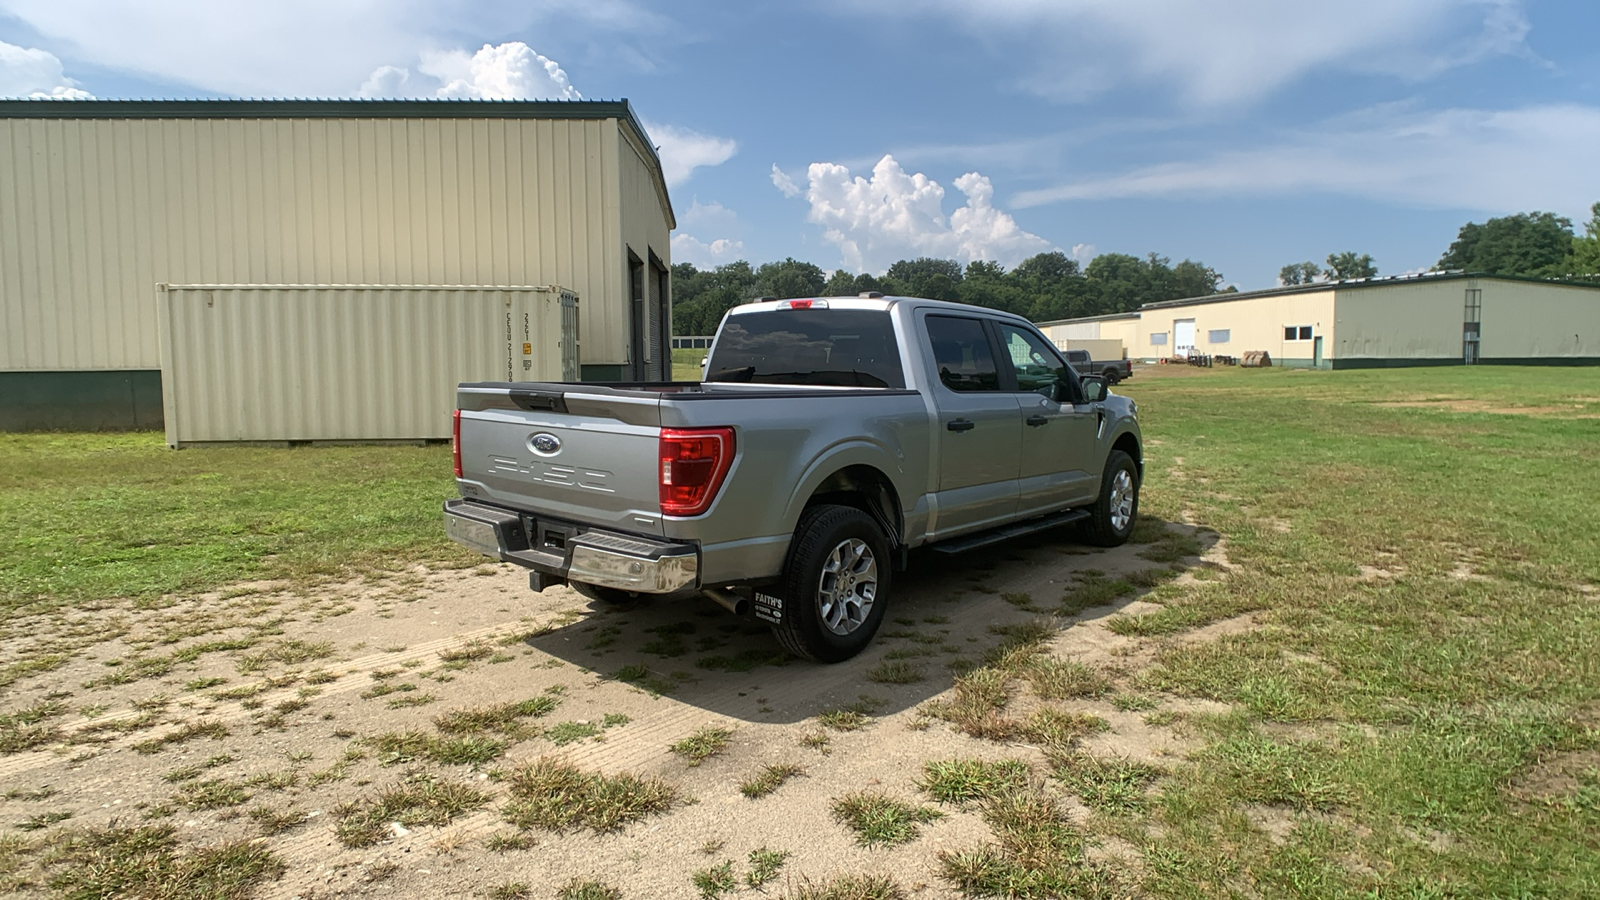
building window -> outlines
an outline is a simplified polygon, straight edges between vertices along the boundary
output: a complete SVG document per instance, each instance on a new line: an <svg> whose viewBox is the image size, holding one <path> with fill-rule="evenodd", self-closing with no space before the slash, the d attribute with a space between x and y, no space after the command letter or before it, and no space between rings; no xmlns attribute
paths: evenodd
<svg viewBox="0 0 1600 900"><path fill-rule="evenodd" d="M1230 329L1213 329L1208 331L1208 342L1212 344L1224 344L1229 342L1230 338Z"/></svg>
<svg viewBox="0 0 1600 900"><path fill-rule="evenodd" d="M1165 345L1167 342L1167 332L1152 332L1150 335L1150 345Z"/></svg>
<svg viewBox="0 0 1600 900"><path fill-rule="evenodd" d="M1305 340L1312 340L1312 326L1285 326L1284 331L1284 341Z"/></svg>

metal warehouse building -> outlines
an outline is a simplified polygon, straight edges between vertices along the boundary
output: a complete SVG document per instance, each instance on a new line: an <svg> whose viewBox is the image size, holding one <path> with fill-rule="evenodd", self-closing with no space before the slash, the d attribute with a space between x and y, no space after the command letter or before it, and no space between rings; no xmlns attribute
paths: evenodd
<svg viewBox="0 0 1600 900"><path fill-rule="evenodd" d="M414 356L446 377L467 369L505 372L505 354L547 345L512 332L511 316L481 343L492 360L433 359L439 345L456 339L450 316L486 297L497 312L576 295L581 346L562 348L585 380L665 378L670 371L670 233L675 223L659 159L629 104L625 101L0 101L0 429L157 427L162 422L163 388L163 303L191 318L200 310L270 301L305 318L296 328L280 327L259 306L233 326L235 346L209 347L213 366L249 356L255 328L275 342L264 364L315 372L340 365L324 332L346 327L396 372ZM543 360L520 368L536 377L562 368ZM430 412L425 434L381 433L383 437L438 437ZM307 400L290 394L259 401L292 405Z"/></svg>
<svg viewBox="0 0 1600 900"><path fill-rule="evenodd" d="M1600 365L1600 286L1453 272L1304 285L1147 304L1139 309L1128 349L1129 358L1187 357L1194 354L1240 356L1249 351L1266 350L1277 365L1339 369L1348 368L1461 364ZM1056 328L1088 327L1095 319L1057 323ZM1119 317L1097 317L1100 329Z"/></svg>

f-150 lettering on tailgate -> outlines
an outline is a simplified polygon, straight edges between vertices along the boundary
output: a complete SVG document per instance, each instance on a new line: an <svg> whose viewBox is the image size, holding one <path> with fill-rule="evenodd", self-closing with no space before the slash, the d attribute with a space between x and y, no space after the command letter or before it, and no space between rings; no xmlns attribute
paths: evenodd
<svg viewBox="0 0 1600 900"><path fill-rule="evenodd" d="M491 471L502 473L515 473L546 484L573 487L596 491L612 493L616 490L611 485L612 472L554 464L543 460L533 459L525 461L501 456L490 456Z"/></svg>

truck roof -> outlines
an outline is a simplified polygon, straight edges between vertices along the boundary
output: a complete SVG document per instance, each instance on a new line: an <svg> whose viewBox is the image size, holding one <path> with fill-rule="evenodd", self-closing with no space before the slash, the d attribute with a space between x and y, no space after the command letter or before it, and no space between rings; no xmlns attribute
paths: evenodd
<svg viewBox="0 0 1600 900"><path fill-rule="evenodd" d="M728 315L739 315L792 308L794 302L825 302L828 308L834 309L886 311L897 305L906 304L944 310L957 313L970 313L978 311L1031 324L1027 318L1001 310L962 303L914 297L877 295L873 296L817 297L775 300L765 299L759 301L737 305L728 310Z"/></svg>

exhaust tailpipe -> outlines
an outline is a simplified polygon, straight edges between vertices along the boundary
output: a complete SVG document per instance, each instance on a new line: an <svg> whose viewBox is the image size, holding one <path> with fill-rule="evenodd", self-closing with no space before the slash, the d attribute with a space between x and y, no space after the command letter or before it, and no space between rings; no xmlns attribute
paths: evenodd
<svg viewBox="0 0 1600 900"><path fill-rule="evenodd" d="M720 588L712 588L702 591L705 595L733 614L742 616L748 613L751 602L744 597L731 591Z"/></svg>

